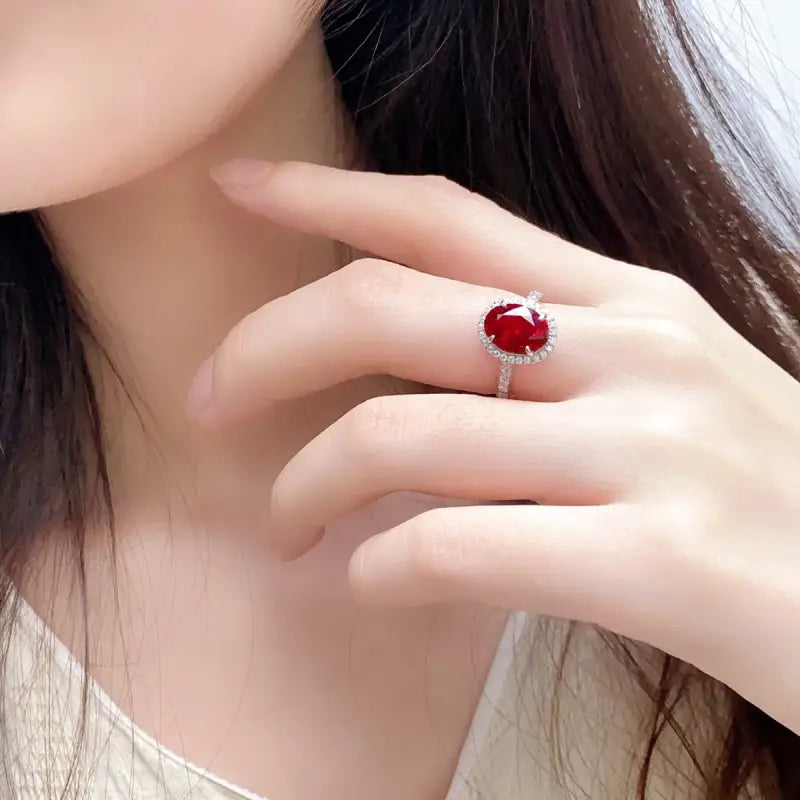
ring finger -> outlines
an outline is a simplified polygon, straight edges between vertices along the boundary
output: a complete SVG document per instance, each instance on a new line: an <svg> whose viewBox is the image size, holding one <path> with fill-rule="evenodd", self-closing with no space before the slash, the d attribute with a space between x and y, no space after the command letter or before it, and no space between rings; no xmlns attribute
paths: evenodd
<svg viewBox="0 0 800 800"><path fill-rule="evenodd" d="M491 395L497 388L499 361L489 356L477 336L477 324L488 304L508 293L418 272L390 262L365 259L269 303L244 318L226 337L197 378L192 394L195 417L212 426L251 416L272 400L302 396L368 374L383 374L449 389ZM613 319L592 308L548 305L548 310L559 322L558 344L553 354L534 366L517 366L512 377L512 395L520 399L553 401L571 397L613 373L611 360L632 362L637 337L630 334L639 321Z"/></svg>

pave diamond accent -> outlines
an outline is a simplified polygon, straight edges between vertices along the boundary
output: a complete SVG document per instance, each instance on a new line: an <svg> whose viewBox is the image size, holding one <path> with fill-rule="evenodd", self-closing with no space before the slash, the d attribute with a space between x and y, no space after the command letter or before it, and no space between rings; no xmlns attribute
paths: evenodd
<svg viewBox="0 0 800 800"><path fill-rule="evenodd" d="M512 369L510 365L504 364L501 368L498 382L497 397L503 399L508 399L509 395L509 388Z"/></svg>

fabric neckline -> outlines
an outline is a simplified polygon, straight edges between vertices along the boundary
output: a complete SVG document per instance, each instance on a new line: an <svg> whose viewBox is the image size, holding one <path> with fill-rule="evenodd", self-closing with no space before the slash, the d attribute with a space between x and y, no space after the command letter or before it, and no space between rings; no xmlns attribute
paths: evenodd
<svg viewBox="0 0 800 800"><path fill-rule="evenodd" d="M88 674L66 645L60 640L22 595L16 594L21 619L47 640L58 668L87 680L87 691L98 703L115 727L124 726L136 740L145 744L178 768L189 771L199 779L225 790L240 800L269 800L269 798L242 787L187 759L164 745L137 724L117 704L94 678ZM459 800L460 794L468 785L470 775L488 731L491 720L513 660L517 642L525 626L528 613L520 611L511 611L508 616L468 729L448 790L443 800Z"/></svg>

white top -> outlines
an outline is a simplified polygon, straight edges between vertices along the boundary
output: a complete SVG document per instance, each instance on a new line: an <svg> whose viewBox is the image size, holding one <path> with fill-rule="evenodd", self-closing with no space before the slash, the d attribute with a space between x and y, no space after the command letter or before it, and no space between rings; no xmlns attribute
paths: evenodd
<svg viewBox="0 0 800 800"><path fill-rule="evenodd" d="M0 795L21 800L43 800L54 787L67 786L72 755L70 744L80 726L81 692L85 679L84 669L26 602L20 598L20 617L13 635L6 685L16 687L10 692L6 718L24 732L10 784ZM128 718L95 680L88 678L89 708L84 749L90 763L82 766L76 779L81 787L79 797L88 800L247 800L268 800L219 777L170 750ZM468 800L470 780L500 702L517 643L525 625L525 614L513 611L509 616L459 758L457 768L445 800Z"/></svg>

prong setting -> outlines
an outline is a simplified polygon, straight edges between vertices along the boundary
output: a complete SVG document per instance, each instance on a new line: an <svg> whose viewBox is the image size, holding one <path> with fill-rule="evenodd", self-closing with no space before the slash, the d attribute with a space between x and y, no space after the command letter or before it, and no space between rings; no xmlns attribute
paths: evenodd
<svg viewBox="0 0 800 800"><path fill-rule="evenodd" d="M518 295L509 295L495 299L486 307L478 322L478 335L487 352L492 356L500 360L502 364L517 365L531 365L539 362L552 353L557 339L557 324L553 316L540 304L541 294L537 292L531 292L526 299ZM494 343L495 336L488 336L485 330L486 319L490 312L497 307L511 304L517 304L527 306L548 323L548 334L546 344L534 352L527 345L525 355L521 355L504 351Z"/></svg>

